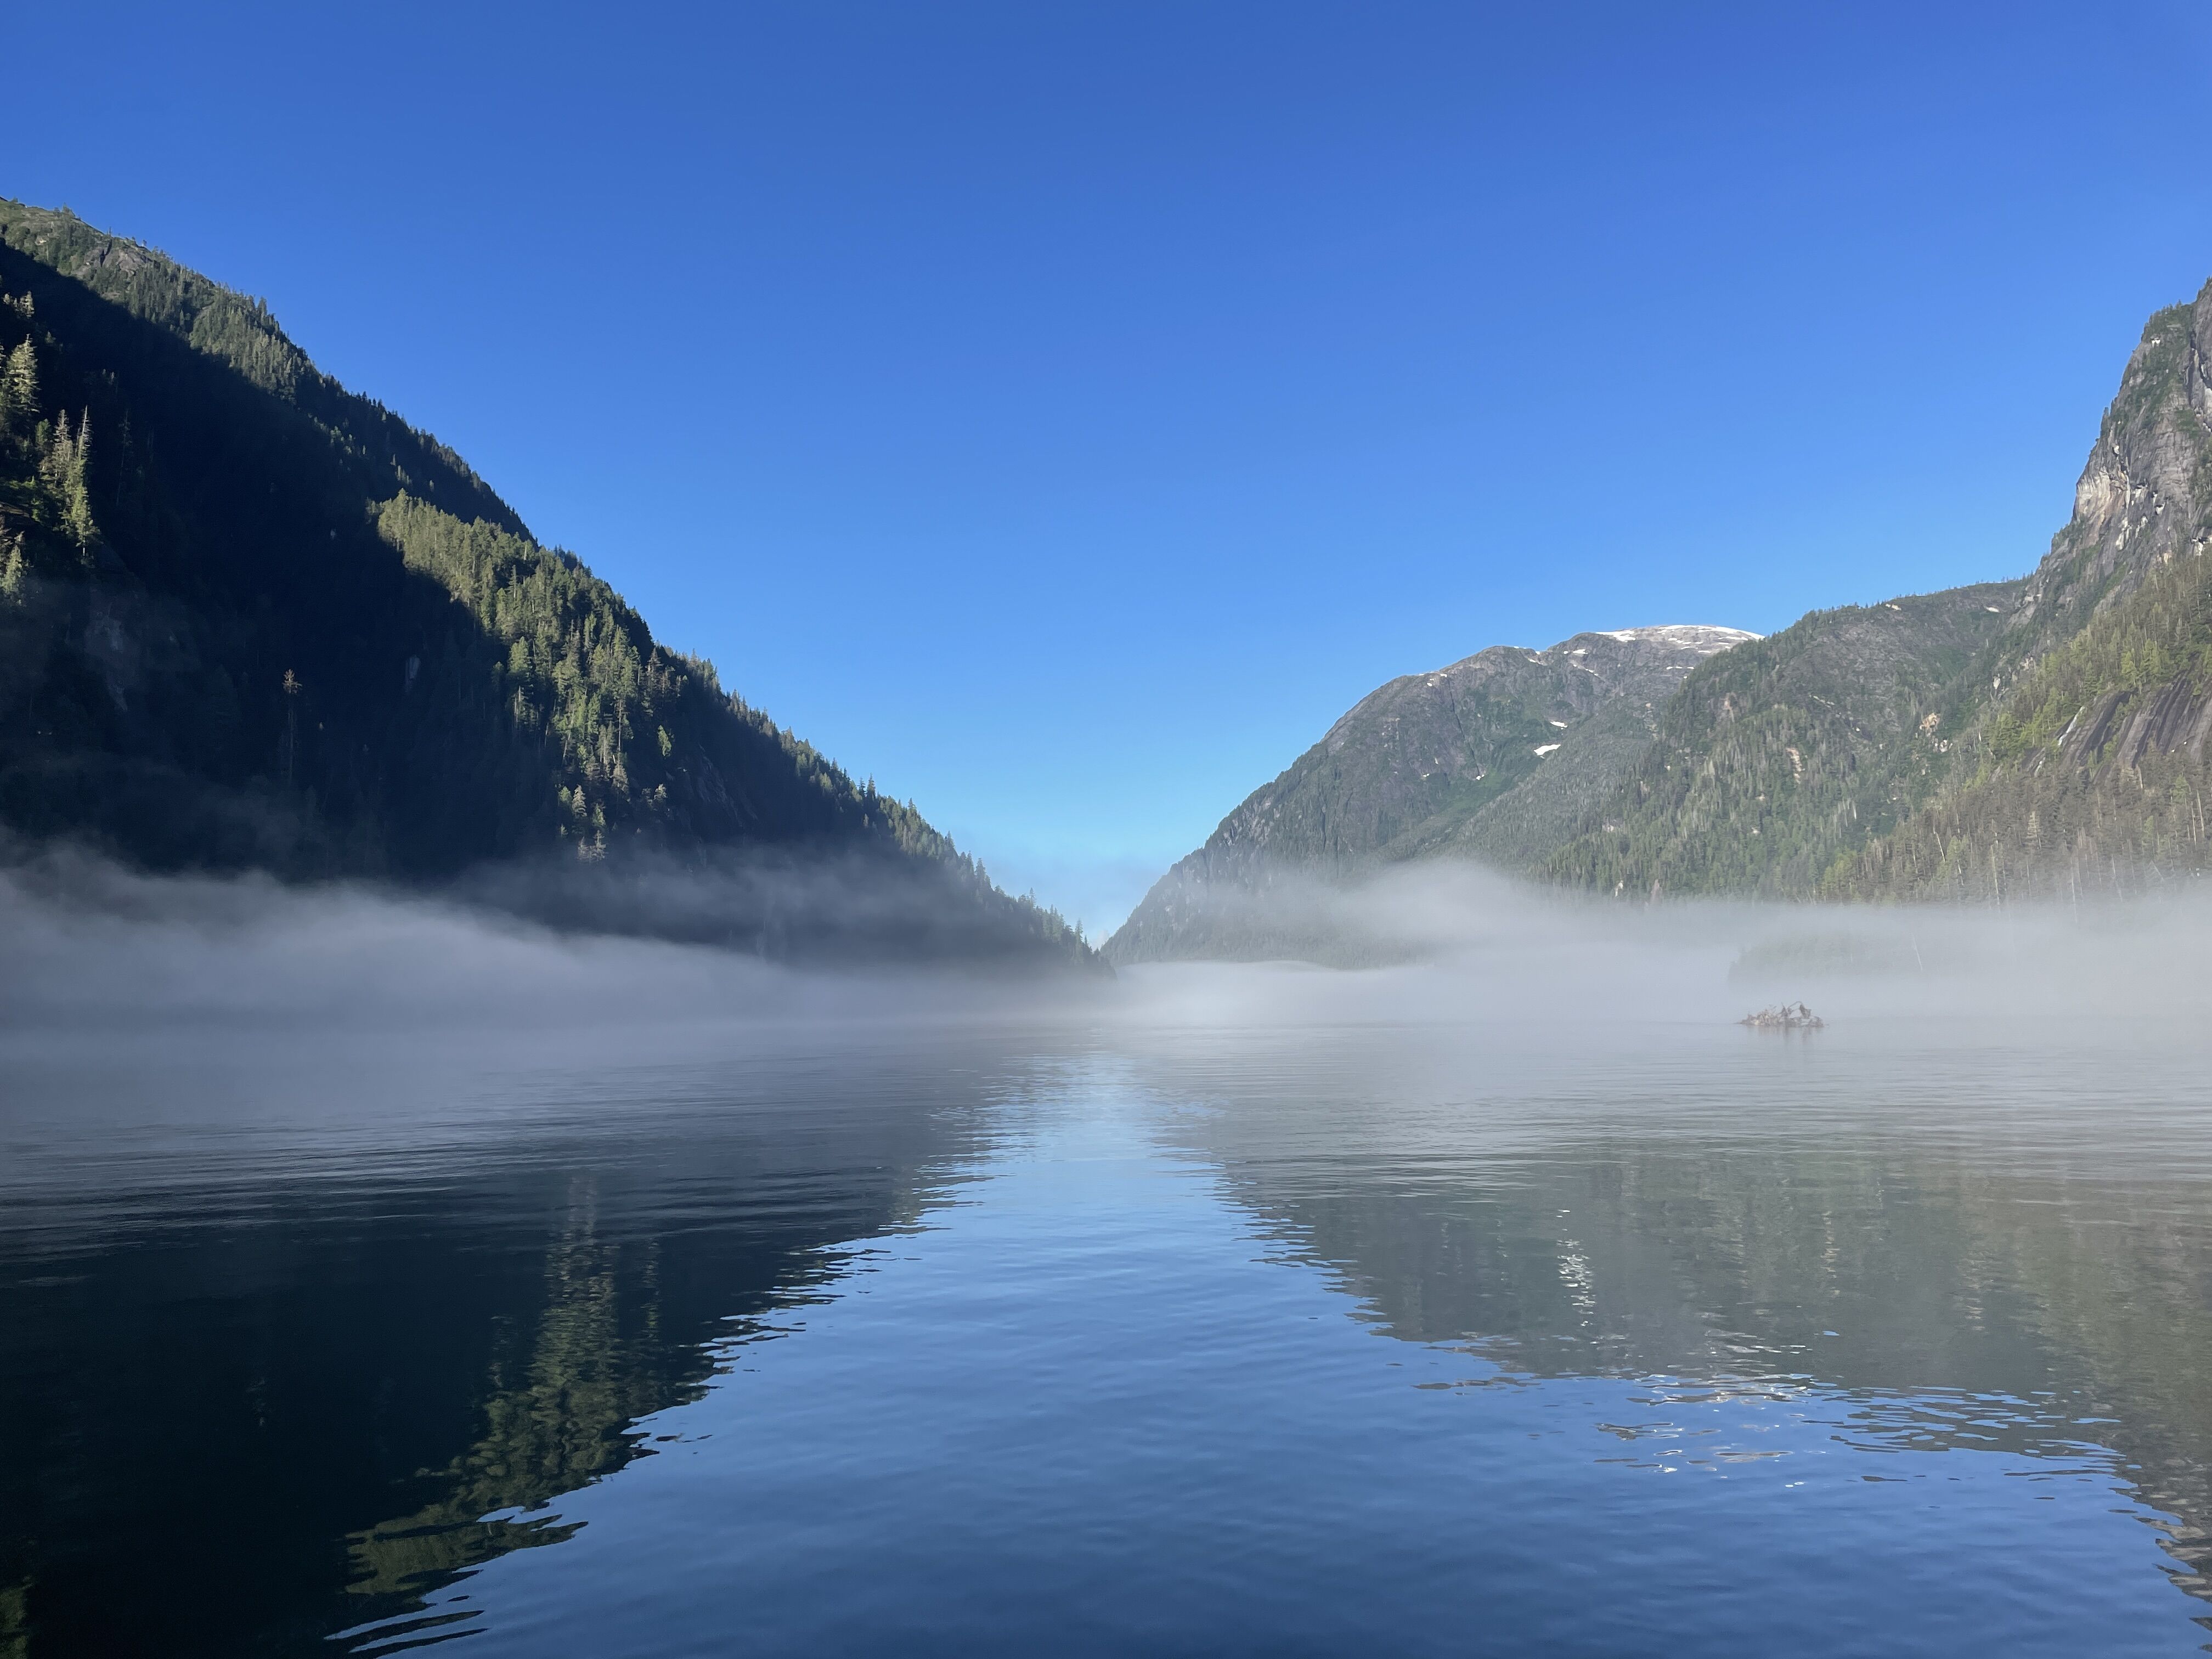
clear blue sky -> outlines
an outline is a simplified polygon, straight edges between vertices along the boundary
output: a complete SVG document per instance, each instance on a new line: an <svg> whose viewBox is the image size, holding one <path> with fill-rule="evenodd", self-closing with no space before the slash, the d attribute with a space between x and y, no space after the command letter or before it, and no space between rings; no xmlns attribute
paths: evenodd
<svg viewBox="0 0 2212 1659"><path fill-rule="evenodd" d="M252 7L46 5L12 15L0 193L74 209L258 295L322 365L458 447L547 538L580 551L674 643L712 655L728 684L947 828L1006 879L1102 925L1376 683L1506 641L1540 646L1580 629L1690 620L1772 630L1808 608L2022 573L2044 550L2143 317L2212 276L2212 10L2199 0L1936 5L1008 4Z"/></svg>

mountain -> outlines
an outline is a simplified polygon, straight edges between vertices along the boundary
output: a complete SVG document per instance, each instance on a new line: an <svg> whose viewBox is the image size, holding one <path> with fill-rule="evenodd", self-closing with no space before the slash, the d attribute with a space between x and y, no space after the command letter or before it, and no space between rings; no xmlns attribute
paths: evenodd
<svg viewBox="0 0 2212 1659"><path fill-rule="evenodd" d="M1285 947L1279 905L1269 902L1285 889L1341 880L1393 863L1432 855L1472 856L1518 868L1542 860L1648 750L1661 711L1701 662L1757 637L1730 628L1680 625L1581 634L1544 651L1496 646L1433 672L1396 678L1364 698L1277 779L1248 798L1199 849L1167 872L1103 949L1110 960L1129 962L1191 956L1273 955Z"/></svg>
<svg viewBox="0 0 2212 1659"><path fill-rule="evenodd" d="M1784 631L1717 657L1687 678L1661 718L1658 733L1582 830L1553 849L1543 867L1555 879L1626 896L1693 892L1792 896L1809 894L1842 853L1890 829L1941 791L1957 760L1952 738L1969 717L1973 664L1996 638L2023 592L2019 582L1977 586L1810 614Z"/></svg>
<svg viewBox="0 0 2212 1659"><path fill-rule="evenodd" d="M264 868L291 878L368 877L459 890L581 924L704 938L784 953L1040 956L1088 963L1091 952L1056 915L1002 893L912 807L862 784L721 686L710 664L671 650L573 555L540 544L514 512L449 448L317 370L265 306L69 215L0 199L0 823L23 848L78 842L153 870Z"/></svg>
<svg viewBox="0 0 2212 1659"><path fill-rule="evenodd" d="M1977 764L1959 786L1832 873L1827 890L1836 896L1964 898L2002 902L2008 896L2123 890L2200 876L2212 867L2204 797L2212 791L2205 750L2212 732L2212 572L2204 558L2212 526L2212 282L2194 300L2150 319L2075 489L2075 511L2030 580L2015 618L1990 655L1988 692L1968 732Z"/></svg>
<svg viewBox="0 0 2212 1659"><path fill-rule="evenodd" d="M1624 635L1580 635L1548 653L1493 649L1438 673L1394 681L1362 702L1276 782L1254 794L1155 887L1105 950L1115 962L1194 956L1327 955L1337 915L1293 897L1410 858L1461 855L1577 888L1639 899L1686 894L1996 902L2040 894L2134 890L2212 872L2212 283L2193 301L2160 311L2144 328L2077 485L2074 513L2029 576L1813 613L1765 640L1716 630L1633 630ZM1587 653L1598 641L1660 641L1680 634L1680 657L1649 681ZM1559 695L1562 656L1593 668L1579 701Z"/></svg>
<svg viewBox="0 0 2212 1659"><path fill-rule="evenodd" d="M1693 676L1670 711L1659 743L1591 825L1547 861L1555 878L1616 892L1755 892L1788 897L1948 898L1986 902L2057 892L2128 890L2212 868L2206 830L2206 738L2212 734L2212 576L2201 556L2212 540L2212 283L2191 302L2158 312L2145 326L2076 487L2075 510L2033 574L2014 582L1809 617L1791 629Z"/></svg>

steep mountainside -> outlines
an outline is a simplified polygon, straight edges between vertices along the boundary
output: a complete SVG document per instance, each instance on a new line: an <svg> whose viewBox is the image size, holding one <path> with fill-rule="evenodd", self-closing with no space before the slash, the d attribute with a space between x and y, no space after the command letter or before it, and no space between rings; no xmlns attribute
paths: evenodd
<svg viewBox="0 0 2212 1659"><path fill-rule="evenodd" d="M2039 893L2133 889L2212 871L2212 568L2202 556L2212 542L2212 283L2191 302L2156 313L2143 331L2076 488L2075 512L2029 577L1808 615L1784 633L1709 654L1656 696L1641 689L1574 706L1547 705L1551 653L1499 652L1382 689L1160 882L1107 948L1117 960L1314 951L1314 940L1280 938L1269 887L1340 880L1377 864L1424 854L1462 854L1620 896L1706 894L1996 901ZM1536 762L1547 726L1559 745Z"/></svg>
<svg viewBox="0 0 2212 1659"><path fill-rule="evenodd" d="M1808 893L1842 852L1887 830L1941 790L1957 761L1954 740L1971 708L1971 671L2021 597L2022 583L1971 587L1808 615L1787 630L1716 659L1691 675L1662 714L1658 736L1584 832L1553 852L1547 866L1553 878L1618 893L1735 892L1776 896Z"/></svg>
<svg viewBox="0 0 2212 1659"><path fill-rule="evenodd" d="M1450 852L1519 866L1543 857L1647 749L1659 711L1698 664L1756 636L1730 629L1683 625L1579 635L1545 651L1494 647L1437 672L1395 679L1362 700L1279 778L1247 799L1199 849L1166 874L1104 948L1110 960L1139 961L1189 956L1268 954L1281 945L1249 899L1286 884L1332 881L1408 859Z"/></svg>
<svg viewBox="0 0 2212 1659"><path fill-rule="evenodd" d="M1826 890L1837 896L1995 900L2042 892L2124 890L2212 869L2204 801L2212 787L2205 749L2212 733L2212 574L2203 556L2212 535L2212 283L2193 301L2155 314L2131 358L2076 489L2075 511L2032 579L2015 622L1998 643L1969 738L1977 765L1961 786L1832 872Z"/></svg>
<svg viewBox="0 0 2212 1659"><path fill-rule="evenodd" d="M2212 731L2212 592L2201 556L2212 540L2212 283L2192 302L2155 313L2132 355L2076 488L2075 512L2036 571L2022 581L1900 602L1906 632L1877 649L1863 624L1881 611L1825 613L1692 678L1672 710L1661 743L1595 823L1550 860L1555 877L1614 891L1752 891L1788 896L1941 897L1991 902L2040 892L2123 890L2207 869L2205 741Z"/></svg>
<svg viewBox="0 0 2212 1659"><path fill-rule="evenodd" d="M538 545L511 509L449 449L318 372L260 304L63 213L0 201L0 823L33 844L69 838L156 869L264 867L291 877L365 875L438 883L497 867L501 895L623 927L627 887L647 871L807 866L811 884L703 908L712 923L684 924L682 903L660 902L653 927L797 950L834 935L854 948L1088 955L1057 916L999 892L909 805L878 795L720 687L711 665L672 652L573 556ZM555 872L550 885L512 880L520 868Z"/></svg>

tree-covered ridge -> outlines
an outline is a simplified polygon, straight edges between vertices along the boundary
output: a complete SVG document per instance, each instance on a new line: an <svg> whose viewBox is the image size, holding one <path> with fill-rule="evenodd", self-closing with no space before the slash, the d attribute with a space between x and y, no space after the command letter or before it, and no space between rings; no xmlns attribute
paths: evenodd
<svg viewBox="0 0 2212 1659"><path fill-rule="evenodd" d="M1555 882L1637 898L1679 894L1990 899L2056 887L2129 886L2207 868L2204 747L2212 717L2212 641L2203 555L2212 544L2212 283L2191 301L2157 312L2143 328L2076 485L2075 510L2035 571L2022 580L1810 614L1781 634L1723 653L1694 670L1650 726L1620 706L1562 726L1550 761L1535 769L1508 744L1495 770L1453 766L1425 725L1410 747L1378 721L1356 735L1364 753L1328 757L1332 790L1315 821L1368 848L1377 824L1419 850L1541 871ZM1110 948L1152 951L1202 927L1202 890L1263 840L1255 807L1301 799L1297 768L1226 821L1212 842L1170 872ZM1422 794L1406 788L1393 750L1419 755Z"/></svg>
<svg viewBox="0 0 2212 1659"><path fill-rule="evenodd" d="M1544 651L1495 646L1431 672L1396 678L1361 699L1282 775L1247 798L1199 848L1164 876L1106 946L1112 959L1128 962L1187 957L1297 955L1313 947L1309 928L1291 926L1277 889L1304 890L1419 857L1472 856L1520 870L1539 863L1643 752L1660 708L1699 661L1754 637L1731 629L1683 625L1578 634Z"/></svg>
<svg viewBox="0 0 2212 1659"><path fill-rule="evenodd" d="M100 232L65 210L45 210L0 198L0 239L128 310L224 362L261 388L293 401L302 382L320 378L305 355L282 331L264 301L242 295L185 268L143 244Z"/></svg>
<svg viewBox="0 0 2212 1659"><path fill-rule="evenodd" d="M799 823L818 834L884 835L902 854L967 862L915 809L858 782L801 739L720 688L712 665L657 643L642 618L574 557L482 521L467 524L404 494L378 509L377 527L410 568L434 578L483 633L484 666L517 732L544 740L561 775L554 793L562 815L549 829L589 854L604 853L609 835L658 831L713 841ZM715 762L732 739L773 750L781 759L779 797L767 799Z"/></svg>
<svg viewBox="0 0 2212 1659"><path fill-rule="evenodd" d="M2122 605L2095 617L2080 634L2047 656L1990 721L1990 758L1995 765L2016 764L2067 756L2094 759L2118 742L2131 763L2150 739L2148 724L2133 719L2169 690L2193 702L2212 689L2212 574L2199 553L2159 569Z"/></svg>
<svg viewBox="0 0 2212 1659"><path fill-rule="evenodd" d="M1811 614L1783 632L1714 657L1692 672L1662 714L1659 734L1632 775L1583 832L1554 852L1547 868L1554 879L1623 895L1735 892L1786 897L1808 896L1837 859L1884 832L1933 796L1953 774L1959 734L1972 707L1972 667L2019 599L2020 583L1985 585Z"/></svg>
<svg viewBox="0 0 2212 1659"><path fill-rule="evenodd" d="M2146 884L2212 869L2205 798L2212 785L2205 750L2212 731L2212 562L2195 553L2166 563L2033 669L1990 720L1977 767L1961 786L1832 872L1822 890L1832 897L1941 898L1997 902L2026 896L2137 890Z"/></svg>
<svg viewBox="0 0 2212 1659"><path fill-rule="evenodd" d="M430 439L311 370L259 306L62 216L15 210L0 219L0 828L39 842L66 836L156 869L264 867L295 878L351 875L446 883L473 870L477 890L582 926L656 932L802 953L834 940L840 955L1045 953L1090 961L1079 934L1053 911L1000 892L910 805L884 797L720 688L712 666L656 643L642 619L572 556L538 545L509 509ZM599 877L581 896L483 872L561 854L570 869L629 861L623 882ZM715 884L713 896L636 884L645 858Z"/></svg>
<svg viewBox="0 0 2212 1659"><path fill-rule="evenodd" d="M2203 805L2208 677L2212 675L2212 624L2203 555L2212 540L2212 283L2191 302L2160 311L2146 324L2076 487L2075 510L2029 582L2020 613L1972 683L1977 708L1960 744L1972 758L1953 791L1832 870L1820 890L1832 896L1939 897L1994 902L2034 893L2131 889L2208 867Z"/></svg>
<svg viewBox="0 0 2212 1659"><path fill-rule="evenodd" d="M356 395L320 371L283 331L264 302L219 284L143 244L98 230L65 210L46 210L0 197L0 245L21 253L148 325L232 369L242 380L297 409L354 467L377 475L362 480L366 495L380 501L404 489L428 498L457 513L521 529L511 508L448 447L412 427L373 399Z"/></svg>

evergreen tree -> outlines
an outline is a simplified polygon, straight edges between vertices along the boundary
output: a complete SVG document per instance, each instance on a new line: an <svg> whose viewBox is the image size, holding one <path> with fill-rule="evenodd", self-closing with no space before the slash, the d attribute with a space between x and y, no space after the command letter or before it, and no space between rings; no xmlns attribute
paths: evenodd
<svg viewBox="0 0 2212 1659"><path fill-rule="evenodd" d="M27 438L38 418L39 403L38 375L35 353L28 337L17 343L0 367L0 434L19 440Z"/></svg>

